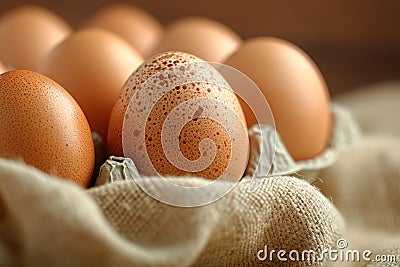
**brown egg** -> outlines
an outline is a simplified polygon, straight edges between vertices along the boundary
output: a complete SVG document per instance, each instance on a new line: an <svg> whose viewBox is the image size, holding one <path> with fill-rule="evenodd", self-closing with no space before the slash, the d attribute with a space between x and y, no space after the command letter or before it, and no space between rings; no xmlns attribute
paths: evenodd
<svg viewBox="0 0 400 267"><path fill-rule="evenodd" d="M146 58L150 56L152 51L165 30L159 21L144 10L128 4L113 4L96 13L92 16L84 23L83 27L96 27L105 29L115 33L127 40L136 50Z"/></svg>
<svg viewBox="0 0 400 267"><path fill-rule="evenodd" d="M98 132L106 141L109 117L113 106L125 81L129 76L143 60L141 56L124 40L118 36L110 32L99 29L87 29L78 31L71 35L48 55L39 68L39 72L44 74L59 83L73 96L80 106L85 114L88 120L92 130Z"/></svg>
<svg viewBox="0 0 400 267"><path fill-rule="evenodd" d="M222 62L238 48L242 41L240 37L236 33L226 26L214 20L204 17L187 17L173 22L167 26L165 36L161 39L153 53L156 53L173 50L181 51L193 54L205 60L215 62Z"/></svg>
<svg viewBox="0 0 400 267"><path fill-rule="evenodd" d="M250 77L259 87L269 104L275 120L276 128L288 150L295 160L303 160L312 158L321 153L327 146L330 140L332 123L330 108L330 101L328 88L318 68L307 54L290 42L270 37L258 37L246 41L225 63L241 71ZM244 107L247 123L250 126L256 123L255 118L248 107Z"/></svg>
<svg viewBox="0 0 400 267"><path fill-rule="evenodd" d="M0 20L0 60L5 66L9 66L15 69L21 69L36 70L40 63L50 50L63 40L72 30L70 26L60 17L54 13L42 7L27 5L15 9L5 14Z"/></svg>
<svg viewBox="0 0 400 267"><path fill-rule="evenodd" d="M111 114L108 135L108 145L110 153L114 155L124 155L133 159L140 173L144 175L194 175L214 179L218 178L226 172L233 177L241 176L247 163L248 149L248 138L244 115L236 96L224 79L211 65L192 55L180 52L166 52L154 56L144 63L133 73L124 86ZM215 144L215 150L208 145L209 140Z"/></svg>
<svg viewBox="0 0 400 267"><path fill-rule="evenodd" d="M0 135L0 156L9 159L21 160L40 169L45 172L72 180L85 187L89 185L94 164L94 147L90 129L87 120L78 105L65 89L47 77L32 71L17 70L6 72L0 75L0 124L2 128Z"/></svg>

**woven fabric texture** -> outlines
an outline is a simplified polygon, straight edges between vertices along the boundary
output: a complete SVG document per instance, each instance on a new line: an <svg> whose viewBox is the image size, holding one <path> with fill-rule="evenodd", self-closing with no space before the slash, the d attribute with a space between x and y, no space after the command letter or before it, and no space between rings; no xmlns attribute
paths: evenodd
<svg viewBox="0 0 400 267"><path fill-rule="evenodd" d="M244 180L225 197L211 204L198 208L182 208L169 206L155 200L142 191L133 181L116 182L86 191L66 181L51 177L23 164L0 159L1 176L0 183L1 204L0 245L1 265L19 266L256 266L266 263L257 259L257 252L267 246L272 249L300 250L311 249L318 251L322 246L333 246L343 231L343 220L330 201L326 198L313 186L297 178L280 176L266 179L257 191L248 193L248 180ZM207 183L203 179L184 177L174 181L182 185ZM293 262L291 266L299 266L299 262ZM271 263L276 267L279 262ZM323 266L322 262L315 265Z"/></svg>

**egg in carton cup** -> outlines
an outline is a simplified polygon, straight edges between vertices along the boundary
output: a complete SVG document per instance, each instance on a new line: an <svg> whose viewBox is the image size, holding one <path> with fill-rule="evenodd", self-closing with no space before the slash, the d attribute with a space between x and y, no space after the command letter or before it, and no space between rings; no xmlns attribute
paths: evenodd
<svg viewBox="0 0 400 267"><path fill-rule="evenodd" d="M201 84L190 83L186 89L178 86L164 94L160 101L152 99L152 94L158 94L154 86L160 86L159 91L163 91L162 86L169 82L173 82L175 73L167 71L175 64L177 68L185 67L188 73L196 72L198 66L193 69L185 63L192 62L198 63L203 61L191 55L179 52L166 52L157 55L145 63L134 72L125 85L111 115L109 127L108 143L109 149L113 154L102 166L96 182L96 186L123 180L129 180L146 176L152 176L150 166L139 153L146 153L149 146L152 157L151 162L161 162L156 169L163 177L188 175L190 172L171 168L165 162L171 160L164 153L165 147L161 139L156 142L157 134L165 130L164 124L177 105L172 105L175 99L173 95L179 100L196 103L188 109L193 116L207 110L194 110L193 107L197 107L200 99L209 97L223 99L224 103L238 114L239 121L243 122L244 114L237 108L239 104L238 100L230 99L230 94L222 95L215 94L220 90L209 85L205 87ZM257 124L250 127L248 131L244 128L245 134L248 143L235 139L239 144L236 148L232 147L241 157L238 162L243 164L245 156L246 165L242 166L240 176L244 175L242 182L251 181L252 188L256 189L262 180L267 177L286 175L296 176L311 182L315 178L317 171L333 164L340 152L354 144L360 134L358 127L351 115L345 108L332 103L329 116L333 119L328 144L322 152L311 158L300 160L294 158L276 130L275 125ZM204 139L216 134L223 135L223 127L219 131L215 126L204 123L194 125L199 128L197 132L188 130L183 127L179 133L179 141L185 143L197 138ZM138 143L128 146L130 155L126 155L123 133L126 129L130 133L134 135L128 142L138 140L142 133L142 139L147 143ZM209 172L198 172L198 176L216 180L225 163L219 159L214 167L216 177L208 177ZM204 77L219 77L213 70L202 66L200 75L196 80L204 80ZM180 151L185 155L197 159L194 150L201 150L200 141L187 151ZM130 125L126 126L125 119L136 118ZM191 123L197 122L201 114L194 118L188 118ZM224 143L214 138L214 142L218 147ZM152 88L137 89L146 86L146 82L152 84ZM206 132L206 136L196 137L198 132ZM172 128L177 124L183 124L179 121L172 123ZM293 135L296 136L296 129L293 127ZM235 175L240 171L234 170ZM143 123L143 130L139 125ZM149 109L146 115L145 108ZM163 67L167 73L162 72ZM192 96L190 92L197 94ZM209 76L205 74L210 71ZM169 137L167 141L173 140Z"/></svg>
<svg viewBox="0 0 400 267"><path fill-rule="evenodd" d="M358 125L348 109L337 103L332 103L331 107L333 119L333 126L330 141L328 147L321 153L313 158L305 160L297 161L291 156L282 140L280 138L278 132L276 143L272 143L274 131L270 126L266 125L254 126L249 129L250 149L250 156L249 163L246 170L246 176L262 177L269 177L283 175L292 175L311 182L315 180L319 170L332 165L341 152L350 148L357 143L361 135L361 131ZM271 165L268 153L275 144L275 153Z"/></svg>
<svg viewBox="0 0 400 267"><path fill-rule="evenodd" d="M250 182L253 178L256 184L267 178L273 179L274 176L288 175L293 176L312 182L317 178L318 171L332 165L339 156L341 152L347 150L356 145L361 136L361 132L359 127L349 110L341 105L336 103L332 103L331 107L333 119L333 124L331 138L328 146L322 153L311 159L299 161L294 160L276 131L268 125L255 125L250 128L248 132L249 136L250 151L249 160L242 182ZM99 175L96 181L96 186L112 183L120 181L131 180L140 177L139 172L132 159L119 156L110 156L101 167ZM272 162L271 160L270 150L275 150Z"/></svg>

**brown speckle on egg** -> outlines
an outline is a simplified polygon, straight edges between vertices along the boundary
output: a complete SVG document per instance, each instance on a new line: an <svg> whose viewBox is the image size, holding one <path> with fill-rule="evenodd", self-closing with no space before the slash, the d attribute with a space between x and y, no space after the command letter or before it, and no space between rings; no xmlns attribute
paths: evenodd
<svg viewBox="0 0 400 267"><path fill-rule="evenodd" d="M237 98L227 83L222 77L211 65L192 55L180 52L166 52L155 56L141 65L131 76L123 88L111 114L108 135L108 146L110 154L131 156L142 175L155 175L154 170L161 175L190 175L199 176L211 179L216 179L227 173L229 177L241 177L247 162L248 144L246 125L244 115ZM128 142L128 150L124 144L126 138L130 138Z"/></svg>
<svg viewBox="0 0 400 267"><path fill-rule="evenodd" d="M110 118L108 132L108 140L107 142L110 154L122 156L123 155L122 140L122 129L123 119L128 106L137 88L147 81L152 76L168 68L167 63L176 61L175 65L187 63L193 61L202 61L198 58L186 53L180 53L169 52L165 53L162 53L153 57L139 66L127 82L133 84L133 86L124 86L113 108ZM139 97L138 93L135 97Z"/></svg>

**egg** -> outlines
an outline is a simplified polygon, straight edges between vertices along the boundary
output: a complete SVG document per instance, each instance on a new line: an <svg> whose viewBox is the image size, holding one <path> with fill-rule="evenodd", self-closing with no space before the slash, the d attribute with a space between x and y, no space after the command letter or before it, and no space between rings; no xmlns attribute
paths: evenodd
<svg viewBox="0 0 400 267"><path fill-rule="evenodd" d="M88 18L86 22L83 25L84 28L91 27L102 28L115 33L127 40L136 50L146 58L150 56L152 51L162 35L164 31L164 28L158 20L144 10L128 4L113 4L104 8Z"/></svg>
<svg viewBox="0 0 400 267"><path fill-rule="evenodd" d="M72 32L71 27L60 17L51 11L39 6L25 5L12 10L5 14L0 20L0 60L5 66L19 69L36 70L40 63L50 50L62 41L66 36Z"/></svg>
<svg viewBox="0 0 400 267"><path fill-rule="evenodd" d="M143 60L142 56L124 40L118 36L110 32L99 29L85 29L76 32L68 37L65 41L55 48L45 59L39 67L39 72L53 79L64 87L76 100L85 114L92 130L100 134L103 139L106 141L109 117L113 106L125 81L129 76Z"/></svg>
<svg viewBox="0 0 400 267"><path fill-rule="evenodd" d="M183 52L166 52L154 56L140 66L130 77L124 86L111 114L108 135L108 147L111 154L116 155L124 155L132 158L142 175L194 175L212 179L216 179L226 174L230 177L241 177L247 164L248 148L248 135L244 115L236 96L222 76L210 65L199 58Z"/></svg>
<svg viewBox="0 0 400 267"><path fill-rule="evenodd" d="M329 92L324 79L318 68L309 56L297 46L287 41L278 38L268 37L258 37L247 40L225 63L241 71L254 81L262 92L268 102L275 120L276 128L289 152L295 160L304 160L312 158L318 155L328 146L331 134L332 123ZM257 122L249 107L243 107L249 127Z"/></svg>
<svg viewBox="0 0 400 267"><path fill-rule="evenodd" d="M205 60L215 62L222 62L238 48L242 41L240 37L231 29L217 21L204 17L187 17L175 21L167 25L165 34L161 39L154 51L156 53L172 50L176 50L190 53Z"/></svg>
<svg viewBox="0 0 400 267"><path fill-rule="evenodd" d="M0 124L3 128L0 132L0 156L9 159L22 160L26 163L32 165L45 172L71 180L85 187L89 185L94 164L94 146L89 125L82 111L76 102L65 89L55 82L47 77L32 71L15 70L0 74Z"/></svg>

